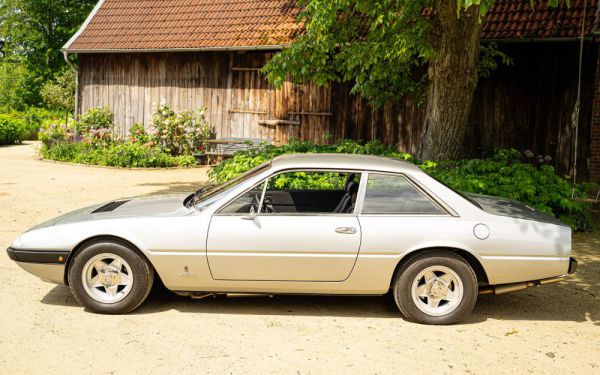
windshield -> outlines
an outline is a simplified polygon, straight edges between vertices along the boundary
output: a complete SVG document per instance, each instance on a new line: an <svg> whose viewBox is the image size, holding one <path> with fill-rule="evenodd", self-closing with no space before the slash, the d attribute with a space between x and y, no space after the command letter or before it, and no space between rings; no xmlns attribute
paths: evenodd
<svg viewBox="0 0 600 375"><path fill-rule="evenodd" d="M239 175L232 179L220 184L206 186L199 190L190 200L189 206L195 206L198 210L206 207L220 199L221 195L231 188L259 174L269 167L271 162L268 161Z"/></svg>

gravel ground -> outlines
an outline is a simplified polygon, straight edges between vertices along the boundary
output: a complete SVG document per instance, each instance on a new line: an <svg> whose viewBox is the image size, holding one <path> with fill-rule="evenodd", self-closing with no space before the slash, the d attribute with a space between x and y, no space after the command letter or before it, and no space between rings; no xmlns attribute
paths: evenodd
<svg viewBox="0 0 600 375"><path fill-rule="evenodd" d="M134 313L122 316L105 316L88 313L76 304L67 287L47 284L21 270L2 252L0 259L0 373L253 373L424 373L565 373L600 374L600 232L575 235L574 252L581 264L578 273L567 282L500 296L481 296L471 317L466 323L447 327L422 326L404 321L396 310L390 297L327 297L277 296L273 298L251 298L190 300L157 288L144 305ZM5 248L24 230L39 222L80 207L120 197L190 191L206 180L206 169L168 170L118 170L42 162L35 157L34 144L0 147L0 247Z"/></svg>

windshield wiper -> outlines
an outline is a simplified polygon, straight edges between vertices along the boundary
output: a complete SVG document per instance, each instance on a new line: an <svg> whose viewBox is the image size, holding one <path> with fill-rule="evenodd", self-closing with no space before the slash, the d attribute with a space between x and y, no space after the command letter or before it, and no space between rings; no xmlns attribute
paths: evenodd
<svg viewBox="0 0 600 375"><path fill-rule="evenodd" d="M187 206L188 208L194 205L199 198L210 188L214 185L210 184L207 184L199 189L188 199Z"/></svg>

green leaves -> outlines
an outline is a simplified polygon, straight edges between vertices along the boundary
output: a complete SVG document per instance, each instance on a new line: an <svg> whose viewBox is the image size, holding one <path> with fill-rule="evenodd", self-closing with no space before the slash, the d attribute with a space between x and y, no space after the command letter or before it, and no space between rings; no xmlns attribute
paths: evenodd
<svg viewBox="0 0 600 375"><path fill-rule="evenodd" d="M84 143L75 143L63 141L64 142L55 143L50 146L44 145L41 151L44 158L59 161L106 166L119 167L149 168L160 167L184 167L197 165L193 156L180 156L174 157L154 147L137 143L121 142L108 145L106 147L96 148Z"/></svg>
<svg viewBox="0 0 600 375"><path fill-rule="evenodd" d="M66 67L64 59L60 49L81 25L97 0L0 0L0 106L13 110L23 110L29 106L40 106L42 102L40 91L43 85ZM60 94L51 93L48 103L52 106L66 107ZM55 104L55 100L59 100L61 104ZM68 108L74 107L69 103Z"/></svg>
<svg viewBox="0 0 600 375"><path fill-rule="evenodd" d="M45 104L52 108L60 109L68 113L74 113L75 105L76 75L75 69L68 67L68 68L58 73L53 80L45 83L41 90L41 94Z"/></svg>
<svg viewBox="0 0 600 375"><path fill-rule="evenodd" d="M460 191L503 197L523 202L537 209L560 218L575 229L587 231L594 229L589 204L571 200L572 188L568 180L562 178L555 173L554 168L548 165L538 166L525 162L519 151L500 149L490 159L468 159L457 161L440 162L435 168L424 169L435 177ZM576 188L576 197L586 197L586 187L579 184Z"/></svg>
<svg viewBox="0 0 600 375"><path fill-rule="evenodd" d="M288 78L297 83L308 80L323 86L332 82L352 82L351 92L360 95L377 107L388 101L397 101L406 95L411 95L421 102L426 81L425 65L437 55L431 43L434 38L439 38L435 20L451 17L460 17L464 11L473 7L478 7L480 22L494 4L494 0L456 0L456 14L445 12L424 16L424 9L435 7L440 4L430 0L299 0L303 9L298 20L306 29L290 46L274 56L262 70L271 84L281 86ZM479 71L481 76L488 76L499 64L510 65L511 59L491 45L482 47L482 59ZM558 6L558 0L550 0L550 6ZM478 26L466 32L479 33ZM462 53L463 51L447 51L443 53ZM535 0L530 0L532 7Z"/></svg>
<svg viewBox="0 0 600 375"><path fill-rule="evenodd" d="M0 145L7 145L16 143L20 143L22 139L23 127L23 122L19 119L11 115L0 115Z"/></svg>
<svg viewBox="0 0 600 375"><path fill-rule="evenodd" d="M376 105L381 105L387 101L394 100L403 95L419 93L423 85L423 78L413 71L420 67L433 55L433 51L426 39L430 24L422 14L422 8L431 4L431 1L401 0L397 1L385 0L315 0L309 1L305 0L300 3L305 6L300 18L306 29L305 33L299 36L293 44L278 54L264 67L263 71L271 83L280 86L288 77L297 82L310 80L320 85L327 85L330 81L343 82L353 81L352 92L361 95Z"/></svg>
<svg viewBox="0 0 600 375"><path fill-rule="evenodd" d="M65 65L60 49L64 44L76 31L97 2L93 0L0 0L0 39L5 41L3 48L5 54L16 56L23 60L27 61L29 68L37 74L47 78L51 77L53 73L58 71Z"/></svg>
<svg viewBox="0 0 600 375"><path fill-rule="evenodd" d="M485 78L491 76L492 72L497 69L500 64L507 66L513 65L513 60L507 55L498 49L497 43L493 42L488 44L484 44L480 45L480 51L478 67L478 73L479 77Z"/></svg>

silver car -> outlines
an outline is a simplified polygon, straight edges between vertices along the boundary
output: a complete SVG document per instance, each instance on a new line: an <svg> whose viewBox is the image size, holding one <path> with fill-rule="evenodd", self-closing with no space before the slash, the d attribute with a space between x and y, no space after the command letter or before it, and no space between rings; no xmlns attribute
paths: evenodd
<svg viewBox="0 0 600 375"><path fill-rule="evenodd" d="M562 280L575 270L577 263L571 256L571 229L558 220L521 203L494 197L461 194L434 179L412 164L389 158L339 154L300 154L275 158L223 184L207 186L189 195L118 200L74 211L34 227L16 239L8 250L9 257L25 270L49 282L69 285L74 297L90 311L104 313L127 313L144 303L157 276L173 292L198 298L215 294L313 294L382 295L391 292L401 313L411 321L430 324L452 324L468 316L475 304L478 294L508 292Z"/></svg>

